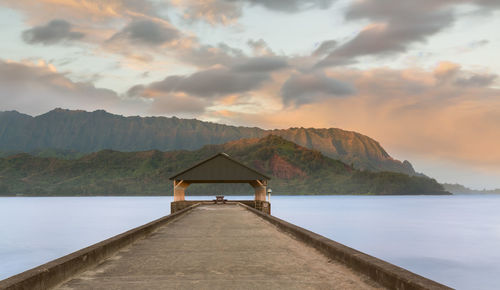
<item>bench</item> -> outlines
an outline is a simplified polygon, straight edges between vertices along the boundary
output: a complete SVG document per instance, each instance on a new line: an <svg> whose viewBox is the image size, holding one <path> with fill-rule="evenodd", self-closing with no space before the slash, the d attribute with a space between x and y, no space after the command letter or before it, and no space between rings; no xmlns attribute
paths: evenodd
<svg viewBox="0 0 500 290"><path fill-rule="evenodd" d="M217 195L216 197L217 198L213 200L214 204L223 203L224 205L227 201L228 200L223 198L225 197L221 195Z"/></svg>

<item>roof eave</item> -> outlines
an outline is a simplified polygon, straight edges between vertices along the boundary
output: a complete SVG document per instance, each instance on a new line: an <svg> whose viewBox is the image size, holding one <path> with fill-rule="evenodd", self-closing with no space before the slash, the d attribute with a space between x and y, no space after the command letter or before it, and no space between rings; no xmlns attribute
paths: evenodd
<svg viewBox="0 0 500 290"><path fill-rule="evenodd" d="M244 164L239 161L234 159L227 154L223 152L220 152L186 169L181 172L174 175L169 178L169 180L176 180L176 176L177 177L193 169L194 168L199 166L217 157L217 156L221 156L230 160L254 172L268 180L271 180L271 178L264 174L259 172L256 170Z"/></svg>

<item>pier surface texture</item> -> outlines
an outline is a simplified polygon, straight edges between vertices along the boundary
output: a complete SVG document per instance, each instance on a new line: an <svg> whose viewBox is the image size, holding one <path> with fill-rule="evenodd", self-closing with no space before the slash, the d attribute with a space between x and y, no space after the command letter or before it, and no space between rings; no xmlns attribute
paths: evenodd
<svg viewBox="0 0 500 290"><path fill-rule="evenodd" d="M373 289L381 287L366 276L357 273L340 263L330 260L315 249L297 240L255 214L236 204L224 205L201 205L157 230L143 239L138 240L97 265L81 273L60 285L57 289L238 289Z"/></svg>

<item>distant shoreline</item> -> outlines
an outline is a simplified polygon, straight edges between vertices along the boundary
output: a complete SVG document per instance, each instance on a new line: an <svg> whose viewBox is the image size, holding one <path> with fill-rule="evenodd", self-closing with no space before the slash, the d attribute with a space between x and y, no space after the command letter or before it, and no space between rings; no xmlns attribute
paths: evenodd
<svg viewBox="0 0 500 290"><path fill-rule="evenodd" d="M164 195L166 194L150 195L152 194L145 195L115 194L109 195L111 194L104 195L96 194L76 195L57 195L59 194L50 195L44 194L46 195L20 194L6 194L4 195L0 194L0 197L171 197L173 194ZM274 194L271 196L439 196L462 195L478 195L476 194L455 194L451 193L445 194L364 194L366 193L358 194L341 194L330 193L326 194ZM228 197L235 196L253 196L253 194L236 194L232 195L224 195ZM192 198L204 196L214 196L216 195L189 195L188 193L187 198L193 197Z"/></svg>

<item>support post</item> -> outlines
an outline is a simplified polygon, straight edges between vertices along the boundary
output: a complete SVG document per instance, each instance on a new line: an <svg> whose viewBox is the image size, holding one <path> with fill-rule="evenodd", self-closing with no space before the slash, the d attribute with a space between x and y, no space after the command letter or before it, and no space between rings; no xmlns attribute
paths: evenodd
<svg viewBox="0 0 500 290"><path fill-rule="evenodd" d="M250 183L254 189L255 191L255 195L254 197L255 201L266 201L266 190L267 182L265 181L255 180Z"/></svg>
<svg viewBox="0 0 500 290"><path fill-rule="evenodd" d="M189 183L185 182L182 180L178 181L174 180L174 202L179 201L184 201L185 199L185 190L189 185Z"/></svg>

